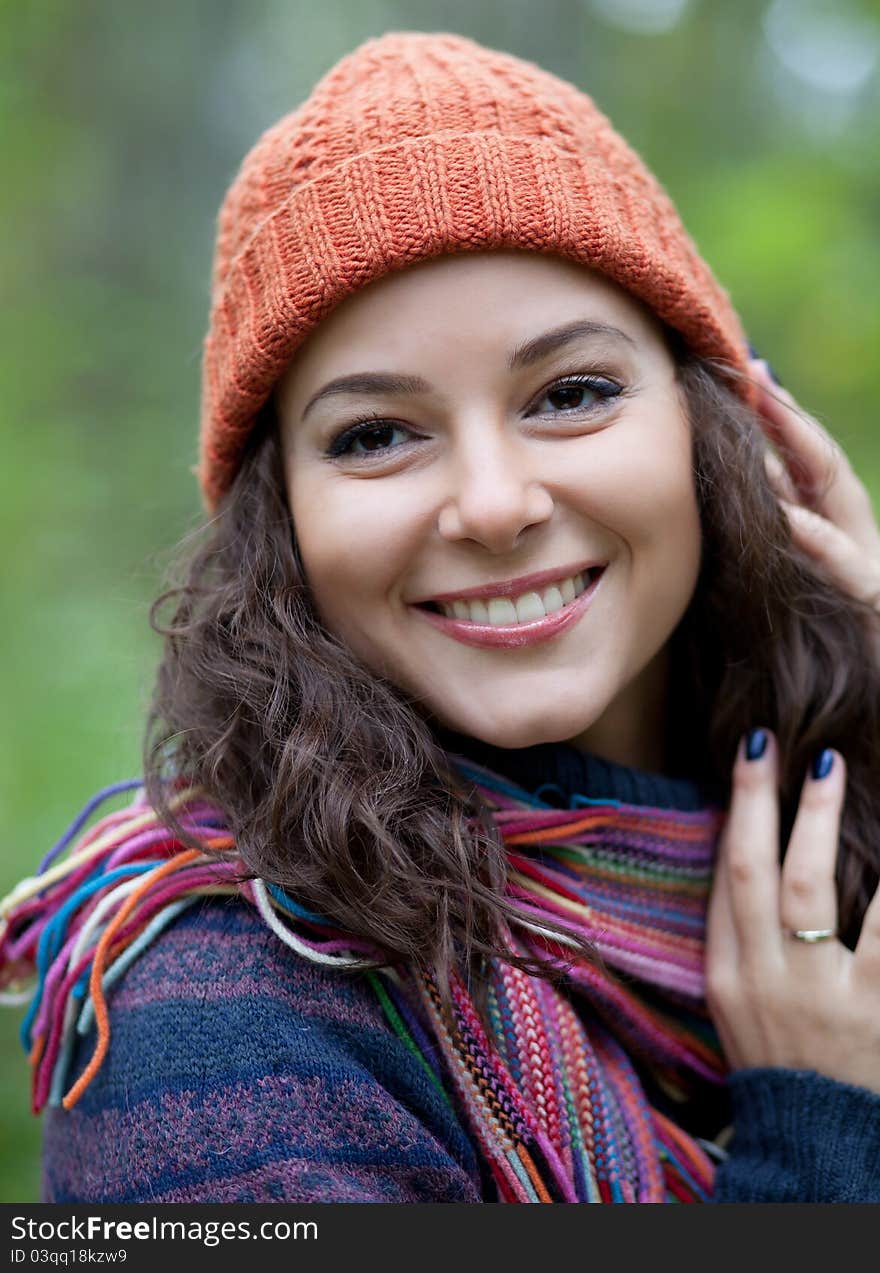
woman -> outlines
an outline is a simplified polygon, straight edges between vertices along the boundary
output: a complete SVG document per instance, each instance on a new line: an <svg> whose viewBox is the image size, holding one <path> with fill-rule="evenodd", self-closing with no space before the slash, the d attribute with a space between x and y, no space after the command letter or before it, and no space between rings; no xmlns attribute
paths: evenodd
<svg viewBox="0 0 880 1273"><path fill-rule="evenodd" d="M35 1109L48 1103L43 1198L52 1201L866 1201L880 1197L874 1165L880 1140L880 903L876 902L877 609L880 540L867 495L830 439L752 361L737 315L685 233L668 198L588 97L530 64L454 36L402 33L367 42L327 74L306 103L259 139L220 210L211 325L205 347L200 480L210 521L175 598L144 748L144 791L81 838L71 859L50 867L83 819L5 905L7 979L36 967L40 982L23 1030L33 1060ZM764 431L784 457L767 476Z"/></svg>

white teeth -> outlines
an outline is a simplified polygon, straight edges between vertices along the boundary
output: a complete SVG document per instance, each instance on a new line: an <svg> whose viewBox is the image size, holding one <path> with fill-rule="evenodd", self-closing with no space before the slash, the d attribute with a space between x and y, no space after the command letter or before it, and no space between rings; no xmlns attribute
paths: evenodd
<svg viewBox="0 0 880 1273"><path fill-rule="evenodd" d="M563 607L566 603L560 588L554 585L546 589L543 594L543 605L546 613L551 613Z"/></svg>
<svg viewBox="0 0 880 1273"><path fill-rule="evenodd" d="M551 585L541 591L530 591L516 598L496 598L471 601L457 600L451 603L440 603L445 616L496 626L510 626L519 623L533 622L557 611L583 593L590 583L589 570Z"/></svg>
<svg viewBox="0 0 880 1273"><path fill-rule="evenodd" d="M488 622L495 626L506 626L517 622L517 613L514 605L508 598L493 598L488 601Z"/></svg>
<svg viewBox="0 0 880 1273"><path fill-rule="evenodd" d="M542 597L536 592L530 592L519 597L515 604L515 617L517 622L521 623L533 621L542 618L548 611L543 604Z"/></svg>

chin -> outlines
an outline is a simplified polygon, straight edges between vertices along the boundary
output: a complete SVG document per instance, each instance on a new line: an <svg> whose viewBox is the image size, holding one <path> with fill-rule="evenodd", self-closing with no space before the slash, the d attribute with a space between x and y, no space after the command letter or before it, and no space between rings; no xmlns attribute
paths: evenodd
<svg viewBox="0 0 880 1273"><path fill-rule="evenodd" d="M440 713L439 718L446 727L457 732L469 735L491 745L512 750L528 747L543 743L565 742L584 733L600 717L602 708L592 713L587 710L550 713L543 707L535 711L507 716L503 719L486 715L478 722L462 717L456 719Z"/></svg>

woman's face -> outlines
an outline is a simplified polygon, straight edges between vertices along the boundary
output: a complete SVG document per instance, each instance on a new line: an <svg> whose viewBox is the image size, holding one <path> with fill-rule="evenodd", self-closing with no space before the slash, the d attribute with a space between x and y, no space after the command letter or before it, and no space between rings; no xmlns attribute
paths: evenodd
<svg viewBox="0 0 880 1273"><path fill-rule="evenodd" d="M322 620L369 667L403 688L442 725L506 748L563 740L619 763L662 769L667 680L667 643L694 593L700 562L700 522L692 472L690 430L659 323L641 304L609 280L559 256L506 250L439 257L384 277L342 302L301 345L276 394L289 502L303 567ZM475 589L490 594L479 601L425 605L439 596L456 598ZM594 589L584 568L605 566Z"/></svg>

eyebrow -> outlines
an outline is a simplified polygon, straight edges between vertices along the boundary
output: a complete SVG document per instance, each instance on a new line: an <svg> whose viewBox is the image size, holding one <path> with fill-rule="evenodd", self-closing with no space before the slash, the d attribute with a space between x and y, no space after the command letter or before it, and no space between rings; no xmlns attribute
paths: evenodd
<svg viewBox="0 0 880 1273"><path fill-rule="evenodd" d="M609 324L588 320L578 320L545 332L516 347L508 357L508 370L513 371L528 367L576 340L603 338L635 347L637 343L623 330ZM301 420L305 418L320 399L335 395L410 395L431 393L432 386L421 377L393 373L365 372L346 375L330 381L313 395L303 410Z"/></svg>

